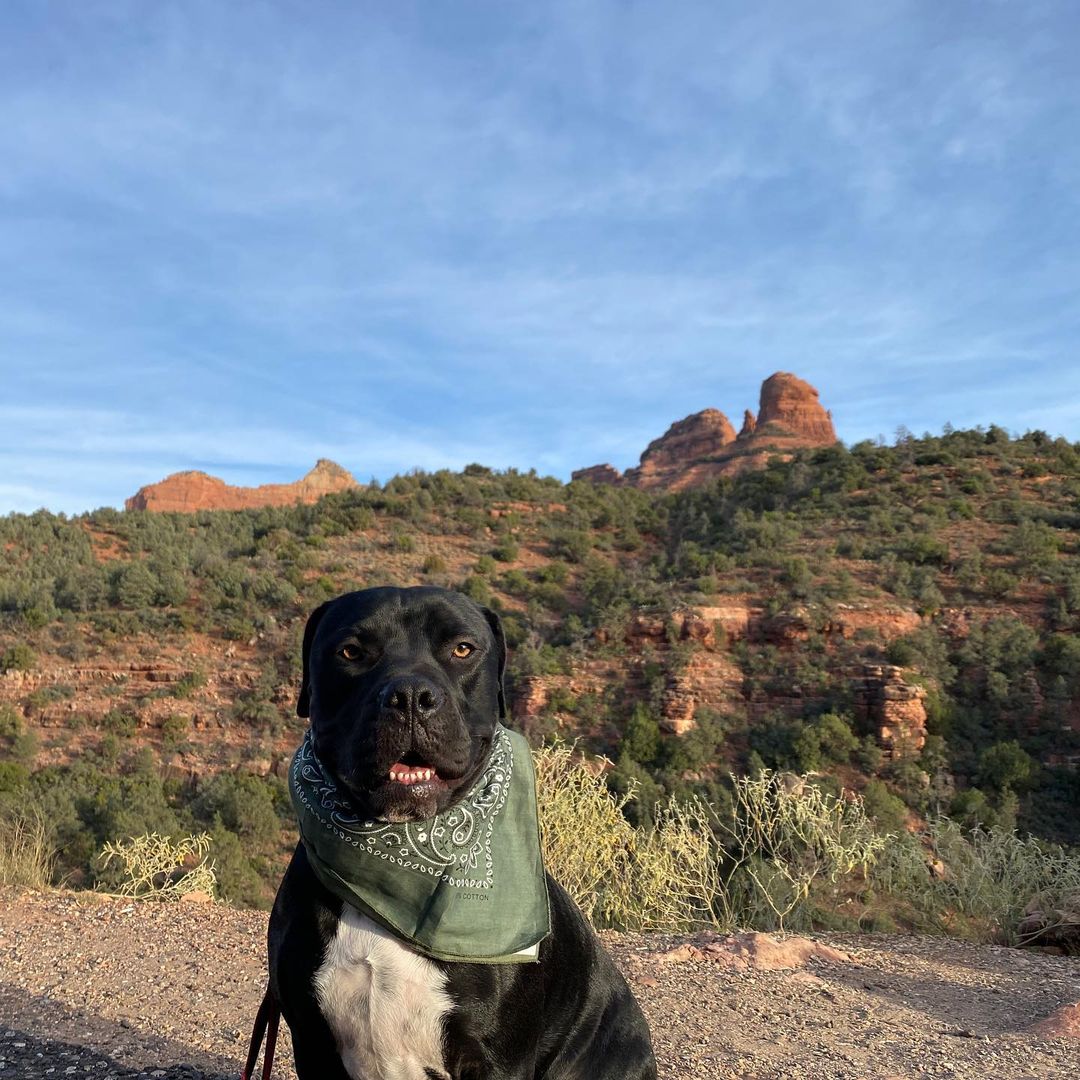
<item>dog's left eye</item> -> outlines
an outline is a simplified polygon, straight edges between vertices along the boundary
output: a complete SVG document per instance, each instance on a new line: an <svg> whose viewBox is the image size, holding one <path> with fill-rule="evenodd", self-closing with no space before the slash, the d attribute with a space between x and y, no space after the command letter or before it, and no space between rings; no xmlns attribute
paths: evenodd
<svg viewBox="0 0 1080 1080"><path fill-rule="evenodd" d="M347 660L354 661L360 659L362 652L361 648L357 644L350 643L343 646L339 649L339 655Z"/></svg>
<svg viewBox="0 0 1080 1080"><path fill-rule="evenodd" d="M475 646L467 642L460 642L455 647L452 654L455 658L462 659L469 657L475 650Z"/></svg>

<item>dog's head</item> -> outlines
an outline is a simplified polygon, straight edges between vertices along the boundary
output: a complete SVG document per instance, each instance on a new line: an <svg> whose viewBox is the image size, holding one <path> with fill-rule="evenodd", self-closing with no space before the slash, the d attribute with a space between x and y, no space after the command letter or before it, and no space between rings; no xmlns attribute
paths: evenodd
<svg viewBox="0 0 1080 1080"><path fill-rule="evenodd" d="M310 716L316 754L361 816L395 822L425 820L450 806L468 790L487 764L497 723L505 712L502 680L507 653L498 617L460 594L435 587L396 588L384 587L349 593L321 605L308 619L303 642L303 679L297 706L298 715Z"/></svg>

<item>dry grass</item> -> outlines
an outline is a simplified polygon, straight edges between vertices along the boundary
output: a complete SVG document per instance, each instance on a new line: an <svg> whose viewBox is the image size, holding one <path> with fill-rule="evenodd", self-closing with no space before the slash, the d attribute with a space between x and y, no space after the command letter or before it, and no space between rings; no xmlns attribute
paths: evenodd
<svg viewBox="0 0 1080 1080"><path fill-rule="evenodd" d="M51 835L44 817L38 813L9 812L0 819L0 884L25 886L36 889L47 889L52 883L56 860L56 851L52 843Z"/></svg>
<svg viewBox="0 0 1080 1080"><path fill-rule="evenodd" d="M713 905L719 887L718 854L705 805L694 801L662 807L651 830L635 830L621 812L628 798L616 797L608 788L603 777L581 761L569 746L554 746L536 752L542 841L546 866L553 877L565 887L595 926L632 930L688 930L714 924Z"/></svg>
<svg viewBox="0 0 1080 1080"><path fill-rule="evenodd" d="M921 834L896 837L874 871L876 887L906 900L933 925L948 928L957 915L967 919L975 935L1013 945L1045 940L1073 945L1080 936L1073 928L1080 924L1080 853L999 827L966 831L950 819L931 822ZM939 864L936 874L928 871L930 860Z"/></svg>
<svg viewBox="0 0 1080 1080"><path fill-rule="evenodd" d="M734 794L730 815L721 820L712 806L698 799L662 803L650 828L634 829L621 812L633 795L618 797L609 790L602 774L580 759L569 746L554 746L536 752L544 856L549 871L568 890L595 926L627 930L685 931L703 927L777 929L809 924L814 886L864 876L888 840L875 832L857 797L834 798L802 779L765 772L755 777L733 778Z"/></svg>

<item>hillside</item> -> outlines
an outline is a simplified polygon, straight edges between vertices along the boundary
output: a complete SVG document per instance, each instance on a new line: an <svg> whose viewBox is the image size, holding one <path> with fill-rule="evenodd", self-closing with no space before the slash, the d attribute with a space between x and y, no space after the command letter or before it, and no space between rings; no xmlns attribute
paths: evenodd
<svg viewBox="0 0 1080 1080"><path fill-rule="evenodd" d="M190 514L103 510L69 519L43 512L0 519L6 566L0 578L0 800L42 807L62 848L62 870L73 883L92 883L103 875L91 857L104 840L135 832L211 829L225 894L243 903L266 903L288 847L291 826L281 775L303 727L292 711L305 613L328 596L367 584L428 582L456 587L502 611L513 653L509 675L515 721L536 743L561 735L611 759L614 788L639 783L638 816L664 794L699 792L724 805L728 772L768 767L818 773L821 785L861 790L883 828L899 828L919 815L945 810L962 822L1013 823L1059 841L1079 840L1080 680L1080 570L1076 569L1080 459L1076 446L1035 431L1017 439L995 428L877 444L792 450L763 467L673 493L469 467L462 473L419 473L326 496L315 504Z"/></svg>

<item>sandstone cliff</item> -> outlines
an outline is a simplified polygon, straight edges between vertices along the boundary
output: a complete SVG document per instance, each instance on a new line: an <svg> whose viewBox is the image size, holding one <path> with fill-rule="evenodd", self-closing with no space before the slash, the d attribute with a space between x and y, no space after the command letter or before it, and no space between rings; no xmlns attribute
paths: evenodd
<svg viewBox="0 0 1080 1080"><path fill-rule="evenodd" d="M335 463L321 458L312 470L297 482L285 484L267 484L254 487L231 486L221 479L199 471L187 471L173 474L158 483L145 486L125 502L125 509L167 512L192 512L202 510L237 510L315 502L324 495L357 487L357 482L350 473Z"/></svg>
<svg viewBox="0 0 1080 1080"><path fill-rule="evenodd" d="M830 413L821 406L817 390L808 383L789 373L780 372L773 375L762 384L757 420L747 438L758 440L768 437L792 438L798 440L799 445L830 445L837 440Z"/></svg>
<svg viewBox="0 0 1080 1080"><path fill-rule="evenodd" d="M622 473L606 463L573 472L572 478L601 484L626 485L648 490L678 490L699 486L721 476L763 467L772 456L806 448L833 445L837 440L830 413L821 405L816 388L790 373L778 372L766 380L761 387L758 414L745 409L742 429L737 433L725 414L711 407L674 423L664 435L650 443L642 455L639 465Z"/></svg>
<svg viewBox="0 0 1080 1080"><path fill-rule="evenodd" d="M727 417L719 411L710 407L673 424L663 436L653 441L642 454L639 467L626 471L624 481L630 485L646 490L655 488L676 489L686 486L686 474L695 464L714 458L736 441L736 432Z"/></svg>

